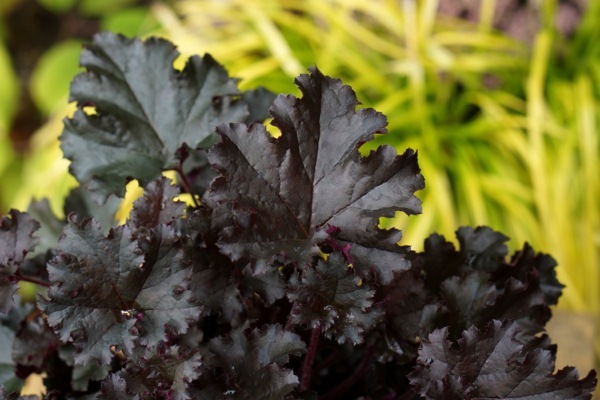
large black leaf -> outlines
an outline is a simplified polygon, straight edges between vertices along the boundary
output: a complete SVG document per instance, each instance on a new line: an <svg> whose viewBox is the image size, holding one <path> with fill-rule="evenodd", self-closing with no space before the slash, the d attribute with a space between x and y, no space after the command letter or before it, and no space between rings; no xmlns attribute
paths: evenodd
<svg viewBox="0 0 600 400"><path fill-rule="evenodd" d="M70 169L79 181L86 184L102 200L112 193L122 196L128 179L136 178L144 185L159 176L162 170L177 167L177 150L185 144L193 149L198 147L207 148L216 141L215 126L221 123L263 119L274 95L264 90L241 96L236 83L210 55L190 57L182 71L175 70L172 63L180 55L173 44L163 39L151 38L145 41L129 39L106 32L95 36L93 42L82 51L80 63L86 70L73 80L70 91L71 100L78 102L78 108L73 117L66 120L61 140L65 157L72 161ZM84 111L85 106L94 106L94 114ZM253 100L252 108L246 104L246 100Z"/></svg>
<svg viewBox="0 0 600 400"><path fill-rule="evenodd" d="M165 327L181 333L187 330L189 320L194 320L200 313L200 307L193 304L190 290L191 268L182 261L183 254L182 245L172 229L162 225L138 238L133 230L127 225L111 229L106 237L101 228L94 220L85 220L81 223L69 222L59 243L56 256L48 265L49 275L52 285L48 291L48 299L43 299L38 303L47 316L48 322L63 342L73 342L78 350L74 356L76 366L94 361L101 365L109 363L115 351L122 351L127 355L131 354L136 341L152 347L166 338Z"/></svg>
<svg viewBox="0 0 600 400"><path fill-rule="evenodd" d="M262 125L227 124L218 128L222 140L210 150L209 159L220 174L209 189L206 201L213 206L228 204L231 209L231 221L226 226L219 244L222 250L235 260L246 256L254 261L259 270L279 256L302 265L307 263L318 250L317 244L333 236L339 246L346 248L357 269L364 274L375 271L383 283L391 281L394 271L405 269L408 265L400 255L406 251L397 245L401 236L398 230L385 231L378 228L379 217L392 217L397 209L412 214L420 212L420 202L413 193L424 187L424 181L419 172L416 154L410 149L400 156L390 146L383 146L361 158L358 148L377 133L384 133L387 122L384 116L371 109L356 110L358 102L351 88L313 68L310 75L301 75L295 80L304 97L278 96L270 110L274 125L280 129L281 137L273 138Z"/></svg>
<svg viewBox="0 0 600 400"><path fill-rule="evenodd" d="M234 330L228 335L216 337L209 342L205 355L207 371L200 376L200 390L195 398L216 400L239 399L255 399L259 400L284 399L300 383L293 371L286 367L291 356L298 355L305 351L305 344L298 335L284 330L278 325L267 325L262 330L256 329L251 331L244 326ZM218 374L210 373L210 369L222 371Z"/></svg>
<svg viewBox="0 0 600 400"><path fill-rule="evenodd" d="M596 386L595 371L590 372L586 377L580 380L577 371L570 366L554 373L555 351L544 347L545 341L532 340L533 344L522 342L519 338L519 329L517 323L506 321L502 323L494 319L482 330L472 327L465 331L457 342L449 341L447 329L437 330L424 340L417 361L417 367L410 375L411 382L419 393L427 399L472 399L476 400L499 399L529 399L533 400L576 399L591 399L591 393Z"/></svg>

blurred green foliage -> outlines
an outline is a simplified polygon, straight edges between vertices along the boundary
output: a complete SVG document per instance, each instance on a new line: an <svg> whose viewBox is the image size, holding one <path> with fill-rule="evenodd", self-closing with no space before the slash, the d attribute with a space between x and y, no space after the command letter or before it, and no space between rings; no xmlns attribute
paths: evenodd
<svg viewBox="0 0 600 400"><path fill-rule="evenodd" d="M62 120L71 108L67 104L70 80L80 71L78 60L82 45L97 31L106 29L131 36L140 36L159 32L160 26L145 0L113 0L109 1L81 0L3 0L0 5L0 78L2 82L0 93L0 208L4 214L10 207L26 209L33 198L48 197L55 213L62 214L62 200L69 189L77 184L67 172L68 164L62 157L57 138L62 129Z"/></svg>
<svg viewBox="0 0 600 400"><path fill-rule="evenodd" d="M30 93L38 109L43 115L48 116L54 112L57 106L62 108L68 95L69 85L72 78L79 72L78 61L83 42L84 41L71 39L58 43L44 53L39 59L30 79L29 85Z"/></svg>
<svg viewBox="0 0 600 400"><path fill-rule="evenodd" d="M551 253L559 262L559 279L567 285L561 307L597 312L600 307L600 194L598 129L600 122L600 2L591 0L573 32L561 32L564 1L529 2L525 21L537 20L527 29L498 31L499 8L513 1L480 0L469 21L441 11L443 0L179 0L170 5L163 2L111 1L37 0L57 16L74 12L96 20L100 29L116 30L130 36L157 33L169 36L184 54L210 53L240 79L242 89L263 85L274 91L298 93L292 79L312 64L352 86L365 106L373 107L389 116L389 133L361 149L365 152L382 142L393 144L400 152L409 147L417 149L427 188L418 194L423 201L423 215L383 221L383 226L395 225L404 230L404 242L419 250L425 236L438 231L451 240L458 225L489 225L511 237L513 249L526 240L541 251ZM19 155L9 147L8 132L19 90L6 50L0 46L0 77L7 83L0 94L0 206L26 208L31 196L50 196L53 207L58 213L64 193L72 184L56 143L66 109L67 83L77 71L76 58L82 37L63 38L42 55L27 86L36 107L48 122L29 140L29 153ZM1 4L0 15L5 15L11 7Z"/></svg>
<svg viewBox="0 0 600 400"><path fill-rule="evenodd" d="M19 92L16 75L13 71L9 55L4 45L0 42L0 75L2 82L2 90L0 90L0 180L4 185L8 183L12 166L15 162L15 156L9 136L9 130L10 124L16 110L16 104L15 99L18 98ZM0 191L0 204L7 204L9 199L7 195L7 190L3 187Z"/></svg>

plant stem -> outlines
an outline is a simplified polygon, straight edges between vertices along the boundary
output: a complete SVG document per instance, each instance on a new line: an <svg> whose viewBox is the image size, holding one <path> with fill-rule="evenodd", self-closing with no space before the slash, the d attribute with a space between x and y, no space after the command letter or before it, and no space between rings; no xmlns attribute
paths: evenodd
<svg viewBox="0 0 600 400"><path fill-rule="evenodd" d="M338 347L334 350L318 364L316 365L315 370L317 371L321 371L325 369L329 368L337 362L339 361L340 357L344 356L343 355L340 349Z"/></svg>
<svg viewBox="0 0 600 400"><path fill-rule="evenodd" d="M352 375L351 375L338 385L322 396L319 397L319 400L332 400L340 398L355 384L364 373L369 366L371 359L373 355L373 346L369 345L361 362Z"/></svg>
<svg viewBox="0 0 600 400"><path fill-rule="evenodd" d="M192 198L195 207L199 209L200 205L195 195L192 190L191 185L186 175L183 171L182 165L178 165L174 170L177 172L181 180L181 184L182 184L186 192L189 193Z"/></svg>
<svg viewBox="0 0 600 400"><path fill-rule="evenodd" d="M36 279L31 277L25 276L17 272L15 276L18 280L32 283L41 286L45 287L49 287L52 285L48 282Z"/></svg>
<svg viewBox="0 0 600 400"><path fill-rule="evenodd" d="M111 285L118 297L122 305L123 310L127 310L131 308L125 301L122 297L118 289L114 283L111 283Z"/></svg>
<svg viewBox="0 0 600 400"><path fill-rule="evenodd" d="M302 376L300 386L300 392L304 391L308 389L310 385L311 374L312 372L312 368L316 354L320 338L321 327L319 326L314 327L312 331L308 350L305 359L302 372Z"/></svg>

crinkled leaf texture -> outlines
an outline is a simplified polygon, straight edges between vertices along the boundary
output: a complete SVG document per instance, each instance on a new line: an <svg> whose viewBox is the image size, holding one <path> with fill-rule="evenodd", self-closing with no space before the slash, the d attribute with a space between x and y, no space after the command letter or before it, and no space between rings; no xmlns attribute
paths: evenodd
<svg viewBox="0 0 600 400"><path fill-rule="evenodd" d="M285 283L282 278L283 274L276 268L271 268L260 274L255 274L246 262L233 263L227 256L223 255L215 244L216 238L215 232L211 231L211 211L204 208L195 210L186 217L179 226L181 235L187 238L186 253L186 258L193 260L193 271L192 292L202 306L205 315L217 314L225 321L237 320L244 309L243 302L248 307L249 301L270 304L285 296ZM243 318L252 318L248 314Z"/></svg>
<svg viewBox="0 0 600 400"><path fill-rule="evenodd" d="M32 251L39 240L32 235L39 229L40 224L27 214L11 209L8 216L3 216L0 220L0 313L8 313L14 304L13 296L17 288L16 283L18 279L15 275L28 252Z"/></svg>
<svg viewBox="0 0 600 400"><path fill-rule="evenodd" d="M15 332L8 327L0 325L0 386L4 387L11 391L20 389L22 383L15 374L15 367L16 363L13 359L11 352L15 338Z"/></svg>
<svg viewBox="0 0 600 400"><path fill-rule="evenodd" d="M184 215L185 209L185 203L173 200L180 194L176 186L172 185L170 180L164 177L159 177L153 181L145 188L143 196L136 201L129 216L129 224L139 230L141 228L151 229L160 225L170 225Z"/></svg>
<svg viewBox="0 0 600 400"><path fill-rule="evenodd" d="M585 378L580 380L575 369L569 366L553 374L555 357L553 350L537 346L532 348L518 338L519 328L515 322L493 320L482 330L472 327L463 332L462 337L456 342L449 340L447 328L432 332L423 342L417 361L417 367L409 376L414 388L427 399L515 399L542 400L565 399L589 399L596 384L595 371L590 372Z"/></svg>
<svg viewBox="0 0 600 400"><path fill-rule="evenodd" d="M528 333L534 334L541 331L550 317L550 306L556 304L563 288L556 278L556 263L550 256L536 252L527 244L507 260L508 250L505 243L509 238L487 227L472 228L464 227L457 230L457 237L461 248L457 250L440 236L434 235L427 240L421 260L427 287L437 289L448 310L447 324L452 326L452 336L458 334L471 325L482 325L493 319L501 320L508 319L519 320Z"/></svg>
<svg viewBox="0 0 600 400"><path fill-rule="evenodd" d="M193 149L198 147L207 148L215 141L215 127L221 123L264 119L273 95L263 89L251 95L241 96L236 83L210 55L190 57L182 71L174 70L173 63L179 55L173 44L163 39L153 38L143 41L105 32L96 35L81 53L80 63L86 70L73 80L70 90L70 99L77 102L78 108L73 117L66 120L61 140L61 146L66 157L72 161L70 170L80 182L87 185L102 200L112 193L123 196L126 182L133 177L144 185L158 177L163 169L174 169L179 163L177 152L184 144ZM246 99L255 101L251 108L246 103ZM86 112L84 107L93 107L95 112Z"/></svg>
<svg viewBox="0 0 600 400"><path fill-rule="evenodd" d="M281 136L273 138L262 125L229 124L219 126L218 130L221 140L209 151L209 159L220 175L209 188L205 200L210 206L231 209L230 221L224 223L223 234L219 243L220 248L233 259L249 258L259 271L279 256L299 265L307 265L318 250L317 244L335 236L334 245L348 250L355 267L364 275L375 272L382 283L390 283L394 272L409 268L402 256L407 250L396 245L402 234L397 230L378 229L379 217L392 217L398 209L410 214L420 213L420 202L413 194L424 187L424 181L419 172L416 153L410 150L399 156L391 146L382 146L363 158L358 150L363 143L372 139L376 133L385 133L386 118L372 109L356 110L358 102L352 89L312 68L309 75L301 75L295 80L304 97L278 96L270 110L274 124L281 132Z"/></svg>
<svg viewBox="0 0 600 400"><path fill-rule="evenodd" d="M392 284L380 289L384 299L385 319L385 335L388 351L398 359L405 360L415 356L420 338L426 337L433 330L448 327L450 339L456 339L470 326L482 327L492 320L518 320L524 334L534 335L542 331L551 314L550 306L555 305L563 288L556 279L555 262L549 255L537 253L527 244L509 258L505 236L487 227L472 228L462 227L457 232L459 249L439 235L433 234L425 241L424 252L414 255L411 270L398 274Z"/></svg>
<svg viewBox="0 0 600 400"><path fill-rule="evenodd" d="M76 366L75 362L76 348L71 344L65 344L58 349L58 357L62 362L55 360L55 366L64 364L70 371L70 384L73 389L79 391L84 391L88 390L90 381L101 381L108 376L111 369L110 365L99 366L95 363L80 364ZM67 377L56 372L57 376L64 380Z"/></svg>
<svg viewBox="0 0 600 400"><path fill-rule="evenodd" d="M29 314L18 330L14 341L12 345L12 357L19 365L37 368L42 368L46 358L55 349L59 347L60 343L53 331L49 328L41 313L34 312Z"/></svg>
<svg viewBox="0 0 600 400"><path fill-rule="evenodd" d="M384 349L381 355L382 359L395 359L395 362L412 362L416 357L420 340L434 329L445 325L444 317L447 313L447 307L437 293L432 293L426 290L423 276L419 268L414 267L410 270L399 274L390 285L380 289L380 295L383 299L384 342L380 343Z"/></svg>
<svg viewBox="0 0 600 400"><path fill-rule="evenodd" d="M320 327L325 336L333 338L340 343L348 342L354 344L362 343L364 332L370 330L379 320L382 312L372 307L374 291L358 277L347 263L342 254L336 252L331 254L327 260L319 260L316 267L303 269L302 276L292 276L287 296L293 304L290 318L290 322L307 326L311 328Z"/></svg>
<svg viewBox="0 0 600 400"><path fill-rule="evenodd" d="M134 394L127 390L127 384L124 378L117 374L113 374L106 378L102 383L100 392L96 395L95 399L100 400L112 400L119 399L138 400L140 395Z"/></svg>
<svg viewBox="0 0 600 400"><path fill-rule="evenodd" d="M110 377L110 381L119 388L124 387L123 383L126 383L127 390L137 394L144 399L161 399L186 400L191 398L188 393L188 385L200 375L201 357L199 353L179 346L161 342L154 349L137 348L135 354L128 360L125 368ZM124 382L120 382L123 377Z"/></svg>
<svg viewBox="0 0 600 400"><path fill-rule="evenodd" d="M289 356L302 354L305 350L305 344L297 334L283 330L279 325L269 325L261 330L257 329L247 332L247 325L234 330L226 337L217 337L210 341L206 354L206 367L220 372L221 376L216 376L208 371L200 376L200 382L202 389L198 391L196 398L201 399L255 399L260 400L283 399L299 384L298 378L292 371L283 367L289 360Z"/></svg>
<svg viewBox="0 0 600 400"><path fill-rule="evenodd" d="M63 342L73 342L78 351L75 356L75 364L84 364L94 361L102 365L109 363L116 349L131 355L135 341L151 346L166 338L165 328L168 326L176 332L181 333L187 329L189 320L195 320L201 309L193 303L189 287L191 268L182 261L182 246L173 229L165 225L160 225L138 237L130 225L120 226L111 230L105 238L99 225L94 219L76 223L70 220L58 245L56 256L47 265L52 286L48 289L48 298L40 300L40 305L48 317L48 321Z"/></svg>

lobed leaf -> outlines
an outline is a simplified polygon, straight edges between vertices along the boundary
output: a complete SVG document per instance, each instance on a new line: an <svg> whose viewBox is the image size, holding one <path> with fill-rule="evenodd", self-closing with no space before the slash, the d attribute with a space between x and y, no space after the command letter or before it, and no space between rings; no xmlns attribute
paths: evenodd
<svg viewBox="0 0 600 400"><path fill-rule="evenodd" d="M446 309L447 324L452 326L451 335L455 336L472 324L480 326L494 319L502 320L506 319L519 320L529 333L533 334L541 331L550 317L550 306L557 304L563 286L557 281L555 272L556 262L550 257L543 254L536 254L528 244L507 261L506 237L486 227L475 228L461 228L456 232L461 246L459 250L439 236L433 235L426 240L424 252L420 254L417 262L424 273L424 283L430 293L436 293L443 299Z"/></svg>
<svg viewBox="0 0 600 400"><path fill-rule="evenodd" d="M41 313L36 313L31 314L25 319L16 334L12 347L12 357L18 365L38 368L42 368L46 358L60 346L60 342L43 317Z"/></svg>
<svg viewBox="0 0 600 400"><path fill-rule="evenodd" d="M211 229L212 222L210 210L200 208L189 214L181 226L181 235L189 237L186 248L186 258L193 260L193 274L192 291L199 302L204 306L205 314L213 312L220 314L228 321L234 320L243 310L242 302L259 299L268 305L285 296L285 284L278 269L273 268L257 273L251 269L247 263L241 262L234 263L227 257L221 253L215 243L215 233Z"/></svg>
<svg viewBox="0 0 600 400"><path fill-rule="evenodd" d="M596 385L595 371L590 372L585 378L580 380L575 369L569 366L553 374L555 357L554 352L539 345L535 346L525 344L518 339L519 330L517 322L501 321L493 320L482 330L472 327L463 332L461 337L456 343L448 340L448 332L446 328L432 332L423 342L417 361L417 366L409 377L414 388L426 399L465 398L482 400L499 398L506 399L591 399L591 393Z"/></svg>
<svg viewBox="0 0 600 400"><path fill-rule="evenodd" d="M235 267L227 257L222 255L214 243L215 239L211 230L211 212L204 207L200 207L187 215L178 225L178 231L181 236L186 239L184 248L185 258L191 260L193 269L191 287L192 294L203 307L203 315L214 313L223 315L227 321L231 321L243 311L240 295L239 284L236 278Z"/></svg>
<svg viewBox="0 0 600 400"><path fill-rule="evenodd" d="M73 389L79 391L87 391L90 385L90 381L100 382L106 378L109 374L111 369L110 365L99 366L95 363L79 364L80 365L75 364L76 348L71 344L66 344L58 349L58 355L60 359L65 365L70 368L66 369L70 372L70 384ZM63 379L66 377L57 372L57 379Z"/></svg>
<svg viewBox="0 0 600 400"><path fill-rule="evenodd" d="M126 368L113 375L124 378L128 390L141 396L145 399L160 399L167 398L177 400L186 400L191 398L188 393L188 385L199 376L202 363L199 352L162 342L154 349L137 348L136 354L127 361Z"/></svg>
<svg viewBox="0 0 600 400"><path fill-rule="evenodd" d="M64 215L67 216L72 213L76 214L78 218L82 219L87 218L94 218L103 226L106 233L110 227L117 225L115 214L116 214L121 204L121 200L112 194L103 204L99 204L94 199L94 194L89 191L85 186L78 186L70 191L65 200L64 211Z"/></svg>
<svg viewBox="0 0 600 400"><path fill-rule="evenodd" d="M385 340L378 345L381 359L407 362L414 358L421 340L435 330L445 328L450 339L455 340L470 326L481 328L493 320L512 320L518 322L523 336L528 338L542 331L551 314L550 306L556 304L562 288L556 279L555 262L550 256L537 253L528 245L508 259L504 236L486 227L474 228L462 228L457 231L460 245L459 249L439 235L432 235L425 241L425 251L411 256L412 266L410 270L397 274L390 285L378 288L376 298L380 299L384 313L384 322L381 334Z"/></svg>
<svg viewBox="0 0 600 400"><path fill-rule="evenodd" d="M307 268L303 270L301 276L293 276L290 281L287 297L294 304L288 320L292 323L305 325L311 328L320 326L324 335L341 343L349 342L355 345L363 342L363 334L374 327L381 317L381 312L373 307L373 298L375 291L353 272L342 255L338 253L332 253L326 261L319 260L315 268Z"/></svg>
<svg viewBox="0 0 600 400"><path fill-rule="evenodd" d="M383 318L385 329L383 333L386 345L379 344L385 349L382 353L387 353L399 362L412 362L416 357L421 338L426 336L435 329L443 325L446 320L447 307L437 293L432 293L427 290L420 269L414 267L397 275L391 284L380 289L383 307Z"/></svg>
<svg viewBox="0 0 600 400"><path fill-rule="evenodd" d="M175 202L174 198L180 194L178 189L170 183L169 179L164 177L160 177L149 183L145 189L142 197L135 201L129 217L129 224L137 229L143 228L150 229L160 225L170 225L179 218L183 216L185 209L185 203L179 201Z"/></svg>
<svg viewBox="0 0 600 400"><path fill-rule="evenodd" d="M355 110L358 104L354 91L339 81L325 76L316 68L312 68L309 75L301 75L295 80L304 97L278 96L270 110L274 125L280 129L282 135L275 139L260 125L227 124L217 128L222 140L210 150L209 159L220 175L209 188L205 201L213 207L231 207L230 221L224 225L219 247L234 260L248 257L259 272L280 256L303 267L318 250L317 245L337 232L335 240L348 248L356 268L366 275L375 270L383 284L390 282L393 272L408 268L408 263L402 259L406 249L399 247L400 232L396 230L383 231L378 228L379 218L385 216L392 217L397 209L412 214L420 212L420 202L413 194L424 186L423 178L420 174L415 153L409 150L399 157L390 146L384 146L363 158L357 149L376 134L385 132L386 118L372 109Z"/></svg>
<svg viewBox="0 0 600 400"><path fill-rule="evenodd" d="M182 71L174 70L173 63L179 55L172 43L155 37L143 41L105 32L96 35L81 53L80 63L87 71L76 76L71 85L70 99L77 102L78 108L73 117L66 120L61 140L61 146L65 156L72 161L70 171L81 183L86 185L102 200L114 193L122 198L127 180L135 178L144 186L159 176L162 170L175 168L177 164L177 150L185 144L193 149L199 147L206 148L215 142L214 130L217 124L263 117L272 95L264 90L254 94L264 103L264 110L255 105L251 115L244 97L240 98L236 83L210 55L190 57ZM95 111L90 114L83 109L91 106Z"/></svg>
<svg viewBox="0 0 600 400"><path fill-rule="evenodd" d="M131 355L135 340L151 347L166 338L165 329L167 325L179 333L187 330L188 320L193 320L200 312L199 307L191 303L189 288L191 268L182 262L182 247L173 230L163 225L148 233L147 237L137 238L130 227L126 225L111 229L105 238L101 227L94 220L86 220L79 224L70 220L57 247L57 254L48 265L49 276L52 284L48 291L48 298L42 298L39 305L48 317L48 323L58 334L62 342L73 342L79 352L75 356L76 366L94 361L102 365L108 364L114 352L120 350Z"/></svg>
<svg viewBox="0 0 600 400"><path fill-rule="evenodd" d="M127 384L124 378L118 374L111 374L108 378L103 381L99 392L96 394L95 399L100 400L128 399L133 400L138 400L139 398L138 394L133 394L127 390Z"/></svg>
<svg viewBox="0 0 600 400"><path fill-rule="evenodd" d="M33 250L38 243L38 239L32 236L40 227L40 224L27 214L14 210L10 210L8 216L3 216L0 220L0 313L7 313L14 305L13 296L18 287L17 284L18 279L16 275L27 254Z"/></svg>
<svg viewBox="0 0 600 400"><path fill-rule="evenodd" d="M562 291L551 256L536 253L527 245L509 259L505 236L486 227L458 229L459 249L439 235L431 235L420 255L398 245L401 231L379 229L380 218L421 212L415 192L425 186L413 150L398 155L390 146L382 146L362 157L360 147L386 131L386 116L360 105L352 89L312 68L295 80L303 96L274 96L264 89L242 93L223 68L209 56L190 58L181 71L172 66L179 54L170 42L154 38L142 41L106 33L98 35L80 56L85 71L74 79L70 92L79 109L67 120L61 137L63 150L82 186L71 193L65 204L66 222L53 217L46 201L32 204L31 211L41 216L39 254L28 256L38 241L33 235L40 226L30 216L13 211L0 221L0 311L10 311L0 319L0 398L17 398L22 375L45 369L48 398L147 399L227 399L352 398L589 399L596 383L595 372L580 380L573 367L554 372L555 349L546 335L539 335ZM40 294L36 314L10 304L17 279L48 279L51 286ZM114 227L117 199L130 179L138 179L145 189L125 225ZM260 124L269 109L280 135L272 135ZM173 199L182 192L192 194L196 208L192 211ZM160 175L166 169L179 173L179 187ZM95 200L109 200L99 208Z"/></svg>
<svg viewBox="0 0 600 400"><path fill-rule="evenodd" d="M456 235L460 245L460 252L464 260L464 265L468 268L475 270L487 272L493 272L499 269L508 253L508 249L505 243L509 239L504 235L495 231L488 227L483 226L474 229L471 227L462 227L457 230Z"/></svg>
<svg viewBox="0 0 600 400"><path fill-rule="evenodd" d="M297 355L305 351L305 344L297 334L283 330L279 325L269 325L261 330L255 329L249 334L245 333L246 326L234 330L226 337L218 337L211 340L209 344L206 363L207 367L222 371L221 375L216 377L209 374L202 375L200 382L202 388L199 392L198 398L205 399L226 399L231 398L264 400L285 398L299 383L297 376L291 370L283 367L288 363L290 355Z"/></svg>

